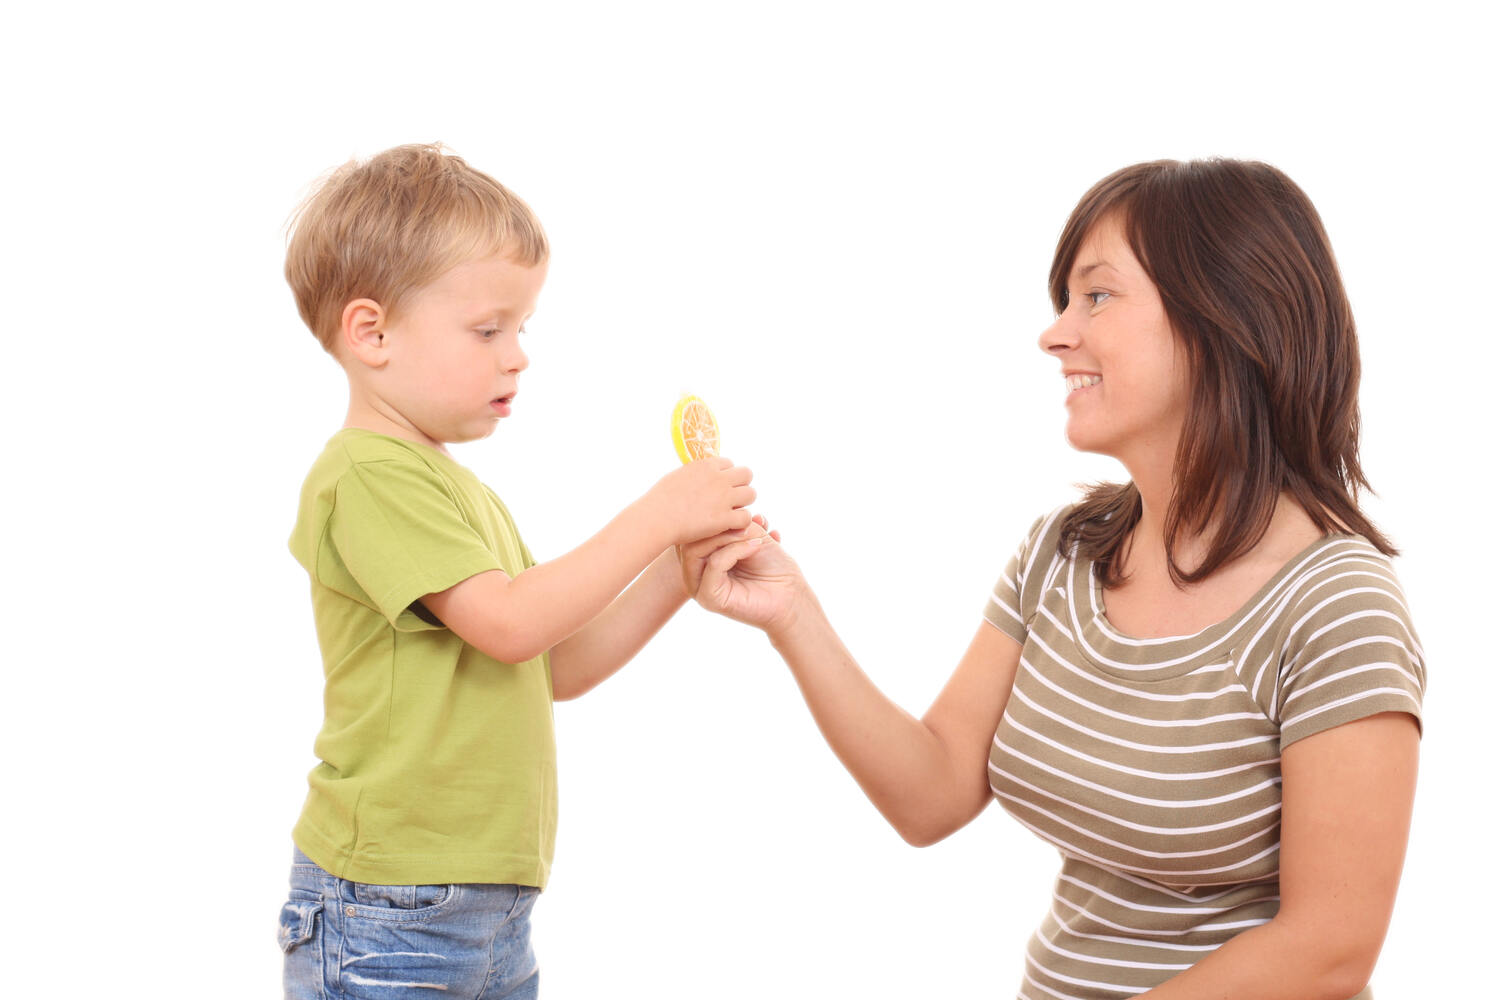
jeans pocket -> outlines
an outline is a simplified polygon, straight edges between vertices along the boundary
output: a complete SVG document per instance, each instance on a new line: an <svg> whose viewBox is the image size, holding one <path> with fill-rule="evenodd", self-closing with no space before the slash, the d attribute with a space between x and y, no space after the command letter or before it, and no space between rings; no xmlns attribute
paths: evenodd
<svg viewBox="0 0 1500 1000"><path fill-rule="evenodd" d="M287 954L311 939L315 933L317 920L323 905L320 899L288 899L281 910L278 934L278 942L282 951Z"/></svg>
<svg viewBox="0 0 1500 1000"><path fill-rule="evenodd" d="M337 927L338 946L331 958L330 975L336 975L337 993L346 1000L406 1000L423 996L471 996L480 994L489 971L491 934L483 914L473 913L461 886L374 886L345 882L344 900L330 916L330 927Z"/></svg>
<svg viewBox="0 0 1500 1000"><path fill-rule="evenodd" d="M409 911L438 906L448 901L454 890L451 885L438 884L424 885L378 885L355 882L347 882L354 902L364 907Z"/></svg>

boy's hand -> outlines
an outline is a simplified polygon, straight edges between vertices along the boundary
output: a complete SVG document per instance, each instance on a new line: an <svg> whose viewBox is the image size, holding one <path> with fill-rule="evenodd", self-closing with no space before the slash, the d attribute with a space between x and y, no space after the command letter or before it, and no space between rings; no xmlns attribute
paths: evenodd
<svg viewBox="0 0 1500 1000"><path fill-rule="evenodd" d="M694 461L675 470L660 480L643 499L671 545L680 545L720 534L728 530L743 529L752 522L747 506L755 500L756 493L749 485L752 475L749 469L735 466L726 458L712 457Z"/></svg>

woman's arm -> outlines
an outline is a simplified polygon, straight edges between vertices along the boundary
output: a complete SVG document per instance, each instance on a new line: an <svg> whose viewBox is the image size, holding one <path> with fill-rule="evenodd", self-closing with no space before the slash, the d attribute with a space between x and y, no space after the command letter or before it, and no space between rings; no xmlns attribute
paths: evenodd
<svg viewBox="0 0 1500 1000"><path fill-rule="evenodd" d="M1348 1000L1368 984L1391 917L1411 821L1418 762L1418 729L1412 715L1390 712L1341 725L1296 742L1285 750L1282 761L1281 902L1278 915L1265 925L1244 932L1184 972L1141 996L1155 1000L1199 1000L1254 997L1268 1000Z"/></svg>
<svg viewBox="0 0 1500 1000"><path fill-rule="evenodd" d="M988 623L981 624L961 662L930 709L919 721L888 699L859 667L834 630L795 563L780 545L764 538L728 544L701 561L715 539L684 551L684 572L690 588L705 607L764 629L792 672L820 730L835 753L873 803L905 840L919 846L935 843L972 821L989 801L988 761L991 744L1005 707L1019 661L1020 645ZM695 558L702 569L701 581L696 579Z"/></svg>

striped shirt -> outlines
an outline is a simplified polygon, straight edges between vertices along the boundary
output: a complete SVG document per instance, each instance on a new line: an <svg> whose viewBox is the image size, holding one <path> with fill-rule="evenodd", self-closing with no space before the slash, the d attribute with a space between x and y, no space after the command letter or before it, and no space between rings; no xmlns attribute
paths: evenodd
<svg viewBox="0 0 1500 1000"><path fill-rule="evenodd" d="M985 619L1023 645L1020 667L989 757L991 791L1009 813L1060 851L1063 861L1048 914L1029 944L1019 996L1031 1000L1117 1000L1138 995L1180 972L1243 930L1270 921L1279 906L1280 753L1289 744L1326 729L1381 712L1400 711L1418 717L1425 676L1422 652L1389 560L1358 535L1327 535L1294 558L1232 617L1192 636L1141 640L1126 637L1109 625L1092 562L1057 552L1064 507L1037 521L985 606Z"/></svg>

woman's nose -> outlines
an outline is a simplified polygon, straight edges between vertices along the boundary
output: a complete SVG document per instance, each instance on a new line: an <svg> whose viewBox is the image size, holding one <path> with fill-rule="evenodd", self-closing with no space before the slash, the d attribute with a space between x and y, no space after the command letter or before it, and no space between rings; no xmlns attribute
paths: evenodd
<svg viewBox="0 0 1500 1000"><path fill-rule="evenodd" d="M1053 324L1046 328L1038 338L1038 346L1045 353L1056 355L1076 347L1078 342L1076 327L1065 312L1057 317Z"/></svg>

